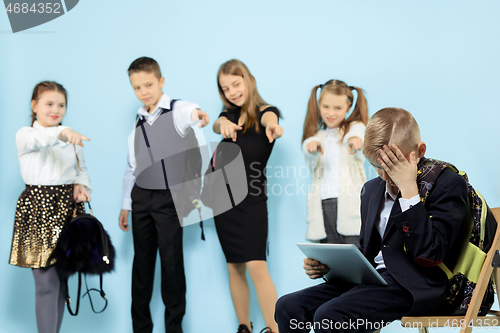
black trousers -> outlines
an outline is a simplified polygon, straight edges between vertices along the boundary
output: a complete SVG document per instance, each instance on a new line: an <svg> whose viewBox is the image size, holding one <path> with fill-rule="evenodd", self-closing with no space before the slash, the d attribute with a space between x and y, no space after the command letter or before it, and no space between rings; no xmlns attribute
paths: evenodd
<svg viewBox="0 0 500 333"><path fill-rule="evenodd" d="M410 312L413 302L411 294L397 283L388 272L383 272L382 276L388 284L387 286L369 285L355 285L344 283L327 282L283 296L277 301L275 315L280 333L295 332L309 332L312 327L315 333L332 332L370 332L381 328L389 323L402 317Z"/></svg>
<svg viewBox="0 0 500 333"><path fill-rule="evenodd" d="M325 239L321 239L319 243L340 244L353 244L359 247L359 236L346 236L338 233L337 228L337 224L338 198L330 198L322 200L322 207L324 222L325 229L327 236Z"/></svg>
<svg viewBox="0 0 500 333"><path fill-rule="evenodd" d="M161 264L161 287L162 299L165 306L165 329L167 333L182 333L181 323L185 312L185 299L186 287L184 271L182 240L182 229L180 225L170 191L154 190L145 190L135 186L132 191L132 227L135 253L133 262L132 281L132 316L134 333L151 333L153 328L149 305L152 296L156 257L159 249Z"/></svg>

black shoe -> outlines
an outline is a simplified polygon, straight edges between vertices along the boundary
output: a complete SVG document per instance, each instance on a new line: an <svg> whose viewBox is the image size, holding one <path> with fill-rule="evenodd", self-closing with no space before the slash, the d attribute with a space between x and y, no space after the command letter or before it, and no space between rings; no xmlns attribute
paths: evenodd
<svg viewBox="0 0 500 333"><path fill-rule="evenodd" d="M251 333L251 332L246 325L242 324L238 327L238 329L237 333ZM253 326L251 322L251 326L253 329Z"/></svg>
<svg viewBox="0 0 500 333"><path fill-rule="evenodd" d="M265 329L262 329L260 333L273 333L271 328L267 327L263 328Z"/></svg>

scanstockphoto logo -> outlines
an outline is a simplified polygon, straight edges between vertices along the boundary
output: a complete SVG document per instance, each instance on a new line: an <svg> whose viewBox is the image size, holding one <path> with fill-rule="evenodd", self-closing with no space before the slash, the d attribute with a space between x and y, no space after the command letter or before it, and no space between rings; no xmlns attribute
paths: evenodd
<svg viewBox="0 0 500 333"><path fill-rule="evenodd" d="M22 0L18 1L10 0L4 0L5 7L13 33L19 32L25 30L38 26L55 19L63 15L73 9L78 4L79 0L65 0L59 1L53 0L49 2L47 1L36 1Z"/></svg>

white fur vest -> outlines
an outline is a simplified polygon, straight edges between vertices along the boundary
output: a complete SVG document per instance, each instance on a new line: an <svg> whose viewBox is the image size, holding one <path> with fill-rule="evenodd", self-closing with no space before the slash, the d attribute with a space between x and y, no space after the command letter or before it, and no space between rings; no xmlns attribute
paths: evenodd
<svg viewBox="0 0 500 333"><path fill-rule="evenodd" d="M349 131L345 136L339 150L339 164L340 168L338 205L337 228L338 233L346 236L359 235L361 223L360 210L360 192L363 185L366 181L366 175L363 167L364 157L360 150L355 154L349 154L348 149L348 140L352 137L364 138L365 125L359 121L351 124ZM312 241L318 241L326 237L321 201L321 179L324 168L322 155L318 153L314 154L309 153L306 149L307 142L318 141L324 146L326 135L326 131L320 130L316 135L305 140L302 146L303 151L307 164L311 171L313 176L310 193L307 196L307 224L306 239Z"/></svg>

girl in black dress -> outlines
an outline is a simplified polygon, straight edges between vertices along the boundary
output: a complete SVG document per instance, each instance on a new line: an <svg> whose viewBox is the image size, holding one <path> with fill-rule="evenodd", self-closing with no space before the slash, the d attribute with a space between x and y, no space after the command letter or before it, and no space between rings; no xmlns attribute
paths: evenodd
<svg viewBox="0 0 500 333"><path fill-rule="evenodd" d="M241 61L233 59L221 65L217 77L220 96L224 104L224 110L212 127L215 132L222 135L225 141L237 143L241 150L248 182L248 195L242 202L232 209L215 217L215 225L228 266L231 296L240 325L237 333L250 333L251 329L249 309L250 297L246 274L247 269L255 287L259 304L267 327L261 332L279 332L274 319L274 309L277 298L277 293L268 271L266 260L266 250L268 227L267 211L266 178L264 170L274 144L274 140L282 136L284 130L278 123L280 113L277 108L267 105L260 96L256 88L256 82L246 66Z"/></svg>

